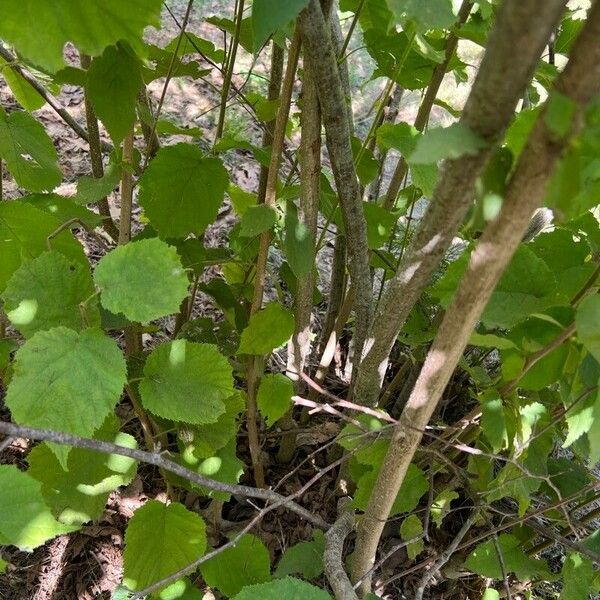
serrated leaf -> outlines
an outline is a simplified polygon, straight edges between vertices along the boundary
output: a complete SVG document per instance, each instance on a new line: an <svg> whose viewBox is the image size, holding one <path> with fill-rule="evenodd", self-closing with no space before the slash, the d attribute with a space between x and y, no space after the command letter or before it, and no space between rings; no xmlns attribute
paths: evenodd
<svg viewBox="0 0 600 600"><path fill-rule="evenodd" d="M474 155L487 146L487 142L465 126L460 123L455 123L445 128L431 128L418 141L415 149L410 158L410 164L431 164L443 159L455 159L465 155Z"/></svg>
<svg viewBox="0 0 600 600"><path fill-rule="evenodd" d="M247 586L232 599L234 600L257 600L257 598L264 600L331 600L331 596L323 590L296 578L288 577L267 583Z"/></svg>
<svg viewBox="0 0 600 600"><path fill-rule="evenodd" d="M376 136L379 147L384 150L388 150L391 148L398 150L404 157L408 157L415 149L418 141L423 135L414 127L404 122L394 124L384 123L377 130Z"/></svg>
<svg viewBox="0 0 600 600"><path fill-rule="evenodd" d="M231 202L235 211L239 216L243 216L250 207L256 205L257 201L257 195L246 191L233 184L230 184L227 192L231 200Z"/></svg>
<svg viewBox="0 0 600 600"><path fill-rule="evenodd" d="M592 355L600 362L600 296L593 294L584 299L579 305L576 312L575 322L577 329L578 338Z"/></svg>
<svg viewBox="0 0 600 600"><path fill-rule="evenodd" d="M423 533L423 525L418 516L411 514L403 520L400 529L401 538L405 541L407 541L419 536ZM424 549L424 543L422 538L408 544L406 548L409 560L412 560L418 556Z"/></svg>
<svg viewBox="0 0 600 600"><path fill-rule="evenodd" d="M526 554L521 547L521 541L513 535L503 534L498 537L498 545L503 558L504 565L507 573L515 573L519 580L528 580L549 575L548 567L544 561L533 559ZM502 567L493 540L489 540L478 545L474 551L470 554L465 562L465 567L471 571L485 577L496 579L502 579Z"/></svg>
<svg viewBox="0 0 600 600"><path fill-rule="evenodd" d="M456 19L452 10L452 3L448 0L387 0L388 5L398 20L403 23L407 21L413 21L422 32L431 29L442 29L451 27L455 23Z"/></svg>
<svg viewBox="0 0 600 600"><path fill-rule="evenodd" d="M131 482L136 472L136 462L132 459L117 454L108 455L86 449L74 448L69 454L66 469L61 466L48 444L39 444L29 453L28 460L30 467L28 473L42 484L42 492L54 515L63 523L70 525L78 525L100 517L105 508L110 492ZM129 448L137 448L137 442L132 436L119 431L119 421L111 414L99 431L94 435L94 439L105 440Z"/></svg>
<svg viewBox="0 0 600 600"><path fill-rule="evenodd" d="M75 218L79 221L73 225L76 227L81 227L80 222L93 229L102 223L102 217L88 209L77 204L70 198L51 193L45 194L40 193L38 194L32 194L19 198L20 202L25 202L56 217L62 225Z"/></svg>
<svg viewBox="0 0 600 600"><path fill-rule="evenodd" d="M291 399L294 393L293 384L289 378L282 374L267 374L261 380L257 395L257 404L260 411L267 422L268 426L271 426L283 416L291 408L292 404Z"/></svg>
<svg viewBox="0 0 600 600"><path fill-rule="evenodd" d="M284 247L287 260L291 270L296 277L302 277L308 275L314 269L315 249L315 242L314 237L308 229L306 225L298 219L298 211L293 201L289 200L286 204L285 223L285 234Z"/></svg>
<svg viewBox="0 0 600 600"><path fill-rule="evenodd" d="M55 251L44 253L32 260L24 262L18 270L14 272L1 296L4 303L4 309L11 323L26 337L30 337L38 331L50 329L61 325L77 331L89 326L97 326L100 322L100 316L97 306L94 302L87 302L84 309L79 307L94 295L95 291L89 269Z"/></svg>
<svg viewBox="0 0 600 600"><path fill-rule="evenodd" d="M447 489L439 493L435 498L431 506L431 514L432 520L436 525L437 527L441 527L443 519L446 517L450 510L451 502L459 498L459 494L453 490Z"/></svg>
<svg viewBox="0 0 600 600"><path fill-rule="evenodd" d="M140 393L144 407L156 415L176 421L182 421L194 424L213 423L227 410L224 401L233 394L233 383L232 370L227 359L219 352L216 346L190 342L183 338L161 345L154 349L147 359L144 368L144 377L140 383Z"/></svg>
<svg viewBox="0 0 600 600"><path fill-rule="evenodd" d="M100 427L119 399L126 380L126 367L124 358L116 343L97 329L87 329L79 333L64 327L59 327L46 331L40 331L28 340L16 353L13 377L7 391L6 404L10 409L13 417L18 423L89 437ZM51 446L64 467L67 463L68 446Z"/></svg>
<svg viewBox="0 0 600 600"><path fill-rule="evenodd" d="M254 0L252 9L253 49L255 53L258 52L271 35L287 25L291 21L296 18L300 11L308 5L309 0L288 0L284 3L279 0Z"/></svg>
<svg viewBox="0 0 600 600"><path fill-rule="evenodd" d="M74 531L77 527L68 526L58 522L52 515L45 503L41 490L41 484L27 473L19 470L16 466L0 465L0 509L2 516L0 523L0 543L4 545L12 544L24 551L30 551L56 536Z"/></svg>
<svg viewBox="0 0 600 600"><path fill-rule="evenodd" d="M280 578L293 574L299 574L308 579L315 579L323 573L323 554L325 550L325 538L323 533L319 530L315 529L313 532L313 540L306 542L300 542L287 548L283 554L278 564L274 574L275 577Z"/></svg>
<svg viewBox="0 0 600 600"><path fill-rule="evenodd" d="M4 159L7 168L19 186L33 192L50 191L62 181L62 174L58 166L58 156L55 148L43 125L26 112L22 111L17 111L7 114L4 109L0 106L0 158Z"/></svg>
<svg viewBox="0 0 600 600"><path fill-rule="evenodd" d="M242 332L238 354L251 354L258 355L265 354L282 345L291 337L294 327L294 318L292 313L280 304L274 302L266 305L263 309L252 316L247 327Z"/></svg>
<svg viewBox="0 0 600 600"><path fill-rule="evenodd" d="M164 316L178 312L181 301L187 296L189 282L175 248L156 238L131 242L116 248L104 256L99 262L94 273L94 281L101 291L101 302L104 307L115 314L121 313L130 320L145 323Z"/></svg>
<svg viewBox="0 0 600 600"><path fill-rule="evenodd" d="M240 592L243 588L270 580L270 556L267 549L259 538L249 534L244 534L236 544L200 565L200 570L203 578L208 585L216 588L225 595L231 597Z"/></svg>
<svg viewBox="0 0 600 600"><path fill-rule="evenodd" d="M0 259L0 291L3 290L8 280L24 261L33 259L48 250L47 238L60 227L61 222L53 216L26 203L16 201L0 202ZM52 248L83 265L89 264L82 247L73 237L70 231L64 231L52 238Z"/></svg>
<svg viewBox="0 0 600 600"><path fill-rule="evenodd" d="M225 447L218 449L214 455L204 459L197 465L196 469L198 473L219 482L231 484L237 484L244 472L245 464L236 456L236 440L232 438ZM201 491L202 495L226 502L230 500L231 494L212 490L201 486L197 486Z"/></svg>
<svg viewBox="0 0 600 600"><path fill-rule="evenodd" d="M102 55L93 59L87 73L86 90L97 116L101 120L113 141L117 146L131 130L136 118L136 103L139 91L143 83L140 68L140 62L130 50L120 44L115 46L110 46L105 49Z"/></svg>
<svg viewBox="0 0 600 600"><path fill-rule="evenodd" d="M254 237L265 231L269 230L275 223L277 218L277 214L275 210L265 204L260 204L253 206L249 206L241 218L240 236L245 237Z"/></svg>
<svg viewBox="0 0 600 600"><path fill-rule="evenodd" d="M162 238L172 238L185 237L190 234L200 235L216 218L229 183L229 177L221 161L215 158L205 158L199 148L192 144L179 143L173 146L161 148L140 179L139 201L151 223Z"/></svg>
<svg viewBox="0 0 600 600"><path fill-rule="evenodd" d="M407 473L389 515L394 516L401 513L409 512L415 509L418 504L420 499L427 491L429 487L429 483L422 470L414 464L410 464L408 468ZM357 482L357 490L355 494L354 501L355 505L361 510L365 509L377 478L378 474L378 469L372 469L363 475Z"/></svg>
<svg viewBox="0 0 600 600"><path fill-rule="evenodd" d="M131 0L125 5L119 0L56 0L50 3L45 0L29 0L25 2L18 0L0 0L0 12L3 16L0 25L0 37L14 46L33 63L53 72L64 66L63 46L70 41L83 52L92 56L100 54L104 48L121 40L127 41L138 51L143 51L142 34L147 25L159 26L161 0Z"/></svg>
<svg viewBox="0 0 600 600"><path fill-rule="evenodd" d="M206 526L203 519L177 502L167 505L155 500L151 500L135 512L128 525L125 534L124 567L123 581L127 588L134 590L142 589L183 568L204 554L207 545Z"/></svg>
<svg viewBox="0 0 600 600"><path fill-rule="evenodd" d="M102 177L98 178L83 176L78 180L76 200L83 204L88 204L95 203L112 193L119 184L122 171L121 165L111 162L107 167Z"/></svg>
<svg viewBox="0 0 600 600"><path fill-rule="evenodd" d="M561 573L563 584L563 588L559 600L588 600L590 589L594 576L594 570L592 562L587 558L575 552L570 552L563 565Z"/></svg>

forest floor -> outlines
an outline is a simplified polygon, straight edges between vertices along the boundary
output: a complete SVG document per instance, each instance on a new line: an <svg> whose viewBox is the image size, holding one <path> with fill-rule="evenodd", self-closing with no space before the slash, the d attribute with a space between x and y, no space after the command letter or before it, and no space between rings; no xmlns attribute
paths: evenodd
<svg viewBox="0 0 600 600"><path fill-rule="evenodd" d="M1 555L10 565L0 577L0 600L76 600L109 599L121 580L124 529L134 511L148 499L164 493L164 482L153 469L142 466L132 484L112 494L102 518L73 534L56 538L31 553L20 552L15 547L3 547ZM212 72L208 82L186 78L172 79L167 93L162 115L179 125L199 127L205 136L198 142L209 147L212 142L219 103L220 73ZM298 439L299 450L293 464L285 466L272 466L267 475L273 486L287 474L292 473L279 490L283 494L293 493L329 461L326 453L311 454L320 446L332 440L339 431L339 425L328 421L316 419L308 430L301 432ZM91 171L87 143L81 139L47 105L35 113L52 138L58 151L65 182L56 192L67 196L75 193L77 180ZM311 527L288 512L273 511L257 532L273 556L279 556L285 548L298 541L311 538ZM351 84L360 90L354 105L357 134L365 133L372 115L369 109L384 85L377 81L366 83L371 70L368 54L358 51L349 60ZM226 153L225 160L232 182L247 191L255 192L258 184L259 166L246 151L234 151ZM334 475L324 478L300 500L305 507L329 520L335 516ZM196 4L187 30L221 44L217 29L201 20L208 15L226 16L224 0L211 0ZM253 510L233 498L223 509L224 525L219 532L213 531L212 543L218 543L224 534L241 528ZM242 134L258 144L261 136L260 130L241 106L233 104L228 113L226 133ZM251 57L244 53L237 65L236 85L265 92L265 64L253 64L253 76L246 77L252 63ZM56 98L80 124L85 123L82 89L66 85ZM236 218L225 204L218 220L206 234L207 245L217 246L224 241ZM26 468L31 442L17 438L0 456L0 462ZM166 45L179 31L173 19L165 11L162 30L148 32L148 40L160 46ZM399 120L412 122L419 100L419 93L409 93L403 100ZM92 237L80 231L78 235L93 263L101 256L101 250ZM448 100L460 105L464 100L467 87L456 86L449 82L445 88ZM5 83L0 79L0 104L8 111L19 109ZM202 513L206 501L190 491L182 499L188 507ZM195 310L196 314L214 314L209 298L199 295ZM152 83L149 89L153 108L157 105L164 83L162 79ZM3 183L4 197L10 199L21 195L7 176ZM169 4L175 16L181 21L186 3L178 0ZM242 434L237 453L246 463L250 462L246 441ZM120 417L127 421L132 409L125 399L117 409ZM439 122L448 118L444 110L435 108L433 120ZM118 218L118 199L116 193L110 202L114 217ZM141 230L140 209L136 209L134 226ZM189 138L170 136L164 142L189 141ZM3 390L0 388L0 410L4 419L9 414L1 405ZM66 48L67 59L75 61L75 52ZM141 433L135 429L129 432L142 439ZM276 443L267 439L265 450ZM320 261L324 263L331 259L325 254ZM402 597L398 589L391 597ZM390 537L388 543L398 542L397 538ZM395 560L388 566L393 570Z"/></svg>

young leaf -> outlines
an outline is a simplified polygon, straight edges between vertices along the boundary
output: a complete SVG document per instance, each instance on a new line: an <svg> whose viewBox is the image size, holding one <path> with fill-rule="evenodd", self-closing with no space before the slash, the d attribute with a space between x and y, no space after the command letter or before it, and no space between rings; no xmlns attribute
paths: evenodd
<svg viewBox="0 0 600 600"><path fill-rule="evenodd" d="M404 519L400 527L400 534L403 540L407 541L419 536L423 533L423 525L418 516L412 514ZM408 558L412 560L418 556L424 549L424 543L422 537L408 544L407 549Z"/></svg>
<svg viewBox="0 0 600 600"><path fill-rule="evenodd" d="M32 112L41 108L47 102L18 71L14 70L8 66L8 62L2 57L0 57L0 73L16 99L27 111Z"/></svg>
<svg viewBox="0 0 600 600"><path fill-rule="evenodd" d="M428 130L418 141L415 150L410 157L410 164L430 164L446 158L455 159L465 155L475 155L488 144L472 131L460 123L455 123L445 128L438 127Z"/></svg>
<svg viewBox="0 0 600 600"><path fill-rule="evenodd" d="M90 302L82 306L95 292L89 269L55 251L44 253L32 260L23 263L19 269L13 274L1 296L4 303L4 309L11 323L26 337L30 337L38 331L50 329L61 325L74 330L80 330L86 327L100 325L100 316L96 303Z"/></svg>
<svg viewBox="0 0 600 600"><path fill-rule="evenodd" d="M144 368L144 378L140 383L140 391L144 407L156 415L176 421L182 421L194 424L213 423L227 410L224 401L233 394L233 382L231 366L225 357L213 345L188 342L184 338L160 345L147 358Z"/></svg>
<svg viewBox="0 0 600 600"><path fill-rule="evenodd" d="M186 297L189 284L188 278L183 269L176 249L156 238L152 238L133 242L116 248L103 257L99 262L94 273L94 281L101 290L101 302L104 307L115 314L121 313L131 321L148 322L178 311L181 301Z"/></svg>
<svg viewBox="0 0 600 600"><path fill-rule="evenodd" d="M216 588L226 596L231 597L247 586L264 582L270 580L270 554L260 539L247 533L232 547L211 558L199 567L203 578L208 585Z"/></svg>
<svg viewBox="0 0 600 600"><path fill-rule="evenodd" d="M243 237L254 237L265 231L269 230L275 223L277 218L277 214L275 210L265 204L260 204L253 206L249 206L245 212L241 219L241 226L239 235Z"/></svg>
<svg viewBox="0 0 600 600"><path fill-rule="evenodd" d="M42 484L42 492L54 515L63 523L77 525L100 517L105 508L110 492L131 482L136 472L136 461L127 457L113 454L108 456L92 450L74 448L70 451L66 470L62 467L49 446L45 443L34 447L28 456L29 468L28 473ZM111 442L129 448L137 448L137 441L130 435L119 431L119 421L111 414L94 438Z"/></svg>
<svg viewBox="0 0 600 600"><path fill-rule="evenodd" d="M239 593L233 597L233 600L267 600L332 600L331 596L323 590L298 579L289 577L266 583L247 586Z"/></svg>
<svg viewBox="0 0 600 600"><path fill-rule="evenodd" d="M266 354L285 343L293 333L294 323L294 318L291 312L278 303L272 302L251 317L248 325L242 332L238 354L252 354L257 355Z"/></svg>
<svg viewBox="0 0 600 600"><path fill-rule="evenodd" d="M232 484L236 484L244 472L244 463L236 457L236 439L231 439L227 445L217 451L214 455L203 460L196 467L197 472L216 481ZM201 486L196 486L201 490L201 494L210 497L226 502L230 500L231 494L224 492L215 491Z"/></svg>
<svg viewBox="0 0 600 600"><path fill-rule="evenodd" d="M164 238L172 238L185 237L191 233L199 235L215 220L229 183L229 177L221 161L215 158L205 158L197 145L180 143L173 146L161 148L140 179L139 201L144 209L146 215L160 236Z"/></svg>
<svg viewBox="0 0 600 600"><path fill-rule="evenodd" d="M134 590L142 589L179 570L204 554L207 545L206 526L201 517L175 502L168 506L156 500L151 500L135 512L128 525L125 535L124 568L124 577L123 581L127 588Z"/></svg>
<svg viewBox="0 0 600 600"><path fill-rule="evenodd" d="M290 408L292 404L291 399L294 391L292 382L289 378L282 374L268 374L263 377L260 383L257 395L257 404L261 413L266 420L270 427L285 414Z"/></svg>
<svg viewBox="0 0 600 600"><path fill-rule="evenodd" d="M41 490L41 484L27 473L20 470L14 466L0 465L0 508L2 515L0 522L0 543L4 545L13 545L24 551L30 551L56 536L76 530L78 528L59 523L52 515L45 503Z"/></svg>
<svg viewBox="0 0 600 600"><path fill-rule="evenodd" d="M132 128L136 118L136 104L139 91L143 83L141 75L139 60L131 51L122 44L110 46L105 49L102 55L93 59L87 72L86 91L98 117L102 122L116 145L120 144Z"/></svg>
<svg viewBox="0 0 600 600"><path fill-rule="evenodd" d="M279 0L254 0L252 8L252 27L254 35L253 49L256 54L272 34L284 27L291 21L296 18L300 11L308 5L309 0L288 0L284 3Z"/></svg>
<svg viewBox="0 0 600 600"><path fill-rule="evenodd" d="M158 26L160 18L161 0L131 0L125 4L120 0L58 0L49 4L46 0L0 0L0 11L3 15L0 24L0 38L16 47L18 51L37 65L53 72L64 66L63 49L66 42L71 41L84 53L94 56L100 54L104 48L121 40L125 40L137 50L143 50L142 36L144 29L149 25Z"/></svg>
<svg viewBox="0 0 600 600"><path fill-rule="evenodd" d="M51 139L42 125L28 113L23 111L17 111L7 114L4 109L0 106L0 158L4 159L7 168L19 186L33 192L50 191L61 182L62 174L58 166L58 156Z"/></svg>
<svg viewBox="0 0 600 600"><path fill-rule="evenodd" d="M595 358L600 362L600 296L593 294L584 299L578 307L576 313L576 323L578 338Z"/></svg>
<svg viewBox="0 0 600 600"><path fill-rule="evenodd" d="M438 528L441 527L443 519L446 517L450 510L451 502L459 498L459 494L453 490L445 489L438 494L434 500L431 507L431 514L432 520Z"/></svg>
<svg viewBox="0 0 600 600"><path fill-rule="evenodd" d="M280 578L293 574L299 574L308 579L315 579L323 573L323 554L325 550L325 538L323 533L319 530L315 529L313 532L313 540L306 542L300 542L287 548L283 554L278 564L274 574L275 577Z"/></svg>
<svg viewBox="0 0 600 600"><path fill-rule="evenodd" d="M126 367L124 358L116 342L97 329L87 329L79 333L64 327L59 327L46 331L40 331L33 336L17 351L13 377L7 390L6 403L17 422L37 427L61 431L82 436L90 436L99 428L118 401L126 380ZM52 444L52 448L63 467L67 467L69 447Z"/></svg>

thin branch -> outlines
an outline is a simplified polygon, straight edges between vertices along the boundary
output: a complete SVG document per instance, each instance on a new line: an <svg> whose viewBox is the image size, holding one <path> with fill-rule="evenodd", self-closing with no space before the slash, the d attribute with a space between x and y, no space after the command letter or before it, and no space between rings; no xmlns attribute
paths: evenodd
<svg viewBox="0 0 600 600"><path fill-rule="evenodd" d="M338 500L338 518L325 534L325 549L323 559L324 571L337 600L359 600L349 579L344 567L343 552L344 542L353 529L355 519L351 498L345 497Z"/></svg>
<svg viewBox="0 0 600 600"><path fill-rule="evenodd" d="M107 454L115 454L123 456L158 467L181 477L186 480L208 489L249 498L254 498L275 503L280 502L287 508L309 522L326 531L330 525L321 518L313 514L296 503L291 499L269 490L255 488L248 486L223 483L203 476L171 460L165 458L160 454L129 448L100 440L90 439L50 430L21 426L6 422L0 422L0 433L10 436L27 438L92 450Z"/></svg>
<svg viewBox="0 0 600 600"><path fill-rule="evenodd" d="M88 133L70 114L44 87L32 74L19 64L16 57L0 44L0 56L6 60L9 67L26 80L31 86L81 139L89 142L89 138ZM106 142L101 142L102 151L109 153L114 150L113 146Z"/></svg>

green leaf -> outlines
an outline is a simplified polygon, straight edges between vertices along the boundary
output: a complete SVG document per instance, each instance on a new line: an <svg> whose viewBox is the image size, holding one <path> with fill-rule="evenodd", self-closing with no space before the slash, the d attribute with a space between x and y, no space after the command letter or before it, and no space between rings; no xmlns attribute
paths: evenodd
<svg viewBox="0 0 600 600"><path fill-rule="evenodd" d="M398 214L391 212L376 204L363 202L363 208L367 225L367 233L368 245L370 249L377 249L384 245L389 239L394 229L395 224L398 218Z"/></svg>
<svg viewBox="0 0 600 600"><path fill-rule="evenodd" d="M474 155L487 146L487 142L461 123L456 123L444 128L431 128L418 140L416 148L410 157L410 162L414 164L430 164L446 158L455 159L465 155Z"/></svg>
<svg viewBox="0 0 600 600"><path fill-rule="evenodd" d="M487 588L484 593L482 600L500 600L500 596L497 590L496 590L492 588Z"/></svg>
<svg viewBox="0 0 600 600"><path fill-rule="evenodd" d="M308 5L309 0L288 0L284 3L279 0L254 0L252 8L252 27L254 36L253 49L255 53L259 51L270 36L284 27L291 21L296 18L300 11Z"/></svg>
<svg viewBox="0 0 600 600"><path fill-rule="evenodd" d="M265 204L260 204L253 206L249 206L241 218L241 226L239 235L243 237L254 237L265 231L271 229L277 220L277 214L275 210Z"/></svg>
<svg viewBox="0 0 600 600"><path fill-rule="evenodd" d="M26 338L41 330L46 330L62 325L74 330L80 330L88 326L97 326L100 322L100 316L97 306L94 302L87 302L85 309L79 308L84 302L94 295L95 291L89 269L55 251L44 253L32 260L24 262L18 270L14 272L3 293L4 309L10 321Z"/></svg>
<svg viewBox="0 0 600 600"><path fill-rule="evenodd" d="M151 500L135 512L128 525L125 535L124 566L123 582L130 590L140 590L183 568L203 555L207 547L206 526L201 517L175 502L168 506L156 500Z"/></svg>
<svg viewBox="0 0 600 600"><path fill-rule="evenodd" d="M249 53L253 53L253 39L254 35L251 17L245 17L241 22L239 38L239 42L243 49ZM212 24L231 35L235 35L236 29L236 23L230 19L213 16L206 18L207 22Z"/></svg>
<svg viewBox="0 0 600 600"><path fill-rule="evenodd" d="M236 451L236 439L231 439L226 446L218 450L214 455L203 460L197 465L196 469L198 473L219 482L231 484L236 484L244 472L245 466L243 462L237 458ZM230 500L231 494L217 491L200 486L194 486L200 489L202 495L226 502Z"/></svg>
<svg viewBox="0 0 600 600"><path fill-rule="evenodd" d="M507 349L507 350L516 348L515 344L512 341L500 336L492 334L480 334L474 331L469 338L469 345L487 348Z"/></svg>
<svg viewBox="0 0 600 600"><path fill-rule="evenodd" d="M131 321L148 322L161 317L178 312L181 301L187 296L189 282L175 248L155 238L132 242L118 247L107 254L99 261L94 274L94 281L101 290L101 302L104 307L115 314L121 313Z"/></svg>
<svg viewBox="0 0 600 600"><path fill-rule="evenodd" d="M272 426L291 408L292 404L291 399L294 393L293 384L289 378L282 374L267 374L261 380L257 395L257 404L260 411L267 422L268 426Z"/></svg>
<svg viewBox="0 0 600 600"><path fill-rule="evenodd" d="M121 177L122 170L121 166L111 161L106 169L103 176L98 178L83 176L78 180L76 200L83 204L88 204L95 203L112 193L118 187Z"/></svg>
<svg viewBox="0 0 600 600"><path fill-rule="evenodd" d="M74 448L70 451L66 469L62 467L49 446L45 443L37 446L29 453L28 460L30 467L28 473L42 484L42 492L54 515L63 523L70 525L77 525L99 518L104 511L110 492L132 481L137 469L136 462L132 459L116 454L107 455L91 450ZM110 442L132 449L137 447L137 441L130 435L119 431L119 421L111 414L93 438Z"/></svg>
<svg viewBox="0 0 600 600"><path fill-rule="evenodd" d="M6 403L16 421L23 424L60 431L82 436L90 436L99 428L118 401L126 380L126 367L124 358L115 341L96 329L87 329L79 333L64 327L59 327L46 331L39 331L17 351L13 377L7 390ZM69 452L69 447L52 445L53 450L64 468Z"/></svg>
<svg viewBox="0 0 600 600"><path fill-rule="evenodd" d="M587 558L575 552L570 552L563 565L561 573L563 584L563 588L559 600L588 600L590 589L594 576L594 570L592 562Z"/></svg>
<svg viewBox="0 0 600 600"><path fill-rule="evenodd" d="M291 312L278 303L272 302L251 317L248 325L242 332L238 354L250 354L259 355L268 353L284 344L292 335L294 327L294 318Z"/></svg>
<svg viewBox="0 0 600 600"><path fill-rule="evenodd" d="M519 580L526 580L549 575L548 568L544 561L530 558L521 548L521 541L513 535L503 534L498 537L498 544L507 573L515 573ZM502 579L502 569L493 540L489 540L480 544L476 548L468 557L464 566L471 571L485 577L496 579Z"/></svg>
<svg viewBox="0 0 600 600"><path fill-rule="evenodd" d="M428 481L421 469L412 463L408 468L407 473L391 510L390 516L394 516L401 513L410 512L415 509L418 504L420 499L427 491L429 487ZM372 469L363 475L357 482L357 490L354 499L355 504L361 511L366 508L378 474L378 469Z"/></svg>
<svg viewBox="0 0 600 600"><path fill-rule="evenodd" d="M16 111L8 114L0 106L0 158L4 159L7 168L19 186L33 192L50 191L62 181L62 174L58 166L58 157L52 141L41 124L28 113L23 111ZM0 13L5 14L0 7Z"/></svg>
<svg viewBox="0 0 600 600"><path fill-rule="evenodd" d="M567 136L571 130L574 117L576 113L577 107L574 101L557 91L553 91L548 100L546 106L546 110L544 114L544 121L552 133L559 138Z"/></svg>
<svg viewBox="0 0 600 600"><path fill-rule="evenodd" d="M459 498L459 494L453 490L447 489L439 493L435 498L431 506L431 514L432 520L436 525L437 527L441 527L443 519L447 516L450 510L452 501Z"/></svg>
<svg viewBox="0 0 600 600"><path fill-rule="evenodd" d="M257 195L246 191L231 183L228 188L227 192L229 196L234 209L239 216L243 216L250 207L256 205L257 201Z"/></svg>
<svg viewBox="0 0 600 600"><path fill-rule="evenodd" d="M600 296L593 294L584 299L578 306L575 320L579 339L593 356L600 362Z"/></svg>
<svg viewBox="0 0 600 600"><path fill-rule="evenodd" d="M193 586L188 578L183 578L171 584L159 592L152 595L151 598L154 600L203 600L204 596L203 592L198 588Z"/></svg>
<svg viewBox="0 0 600 600"><path fill-rule="evenodd" d="M313 532L313 540L306 542L300 542L287 548L283 554L278 564L274 574L275 577L280 578L293 574L299 574L308 579L315 579L323 573L323 554L325 550L325 538L323 533L319 530L315 529Z"/></svg>
<svg viewBox="0 0 600 600"><path fill-rule="evenodd" d="M4 58L0 57L0 72L17 101L28 111L32 112L41 108L47 102L18 71L14 70L8 66L8 62Z"/></svg>
<svg viewBox="0 0 600 600"><path fill-rule="evenodd" d="M136 104L139 91L143 85L139 59L128 49L120 44L116 46L110 46L105 49L102 55L93 59L87 72L86 91L97 115L106 128L116 146L126 137L131 130L136 118Z"/></svg>
<svg viewBox="0 0 600 600"><path fill-rule="evenodd" d="M298 219L298 212L294 203L290 200L286 203L285 224L285 234L284 247L287 260L291 270L296 277L303 277L309 274L314 269L315 249L315 242L314 237L310 232L305 224Z"/></svg>
<svg viewBox="0 0 600 600"><path fill-rule="evenodd" d="M140 383L140 392L144 407L156 415L176 421L181 421L198 424L214 423L227 410L224 401L233 394L233 384L232 371L228 361L218 350L216 346L189 342L183 338L159 345L147 358L144 368L144 378Z"/></svg>
<svg viewBox="0 0 600 600"><path fill-rule="evenodd" d="M186 237L190 233L199 235L215 220L229 183L228 175L221 161L215 158L205 158L197 145L180 143L175 145L161 148L140 179L139 201L144 209L146 215L161 237L166 238Z"/></svg>
<svg viewBox="0 0 600 600"><path fill-rule="evenodd" d="M481 409L482 413L481 422L481 427L486 439L490 442L493 452L496 453L505 447L508 442L507 428L502 400L492 389L481 397Z"/></svg>
<svg viewBox="0 0 600 600"><path fill-rule="evenodd" d="M433 29L443 29L451 27L455 23L456 18L452 10L452 3L448 0L387 0L388 5L399 21L403 23L406 21L413 21L421 31Z"/></svg>
<svg viewBox="0 0 600 600"><path fill-rule="evenodd" d="M199 51L208 58L217 63L222 63L225 57L225 53L222 49L217 49L211 41L200 37L193 33L186 31L186 35L182 37L179 47L178 56L195 55ZM165 50L170 53L174 53L180 36L176 36L165 46Z"/></svg>
<svg viewBox="0 0 600 600"><path fill-rule="evenodd" d="M391 148L398 150L404 157L408 157L415 150L418 141L423 135L414 127L404 122L394 124L387 123L380 126L377 130L377 142L381 149L388 150Z"/></svg>
<svg viewBox="0 0 600 600"><path fill-rule="evenodd" d="M41 490L41 484L27 473L19 470L16 466L0 465L0 509L2 516L0 523L0 544L17 546L21 551L30 551L40 546L53 537L74 531L78 528L59 523L52 515L45 503Z"/></svg>
<svg viewBox="0 0 600 600"><path fill-rule="evenodd" d="M0 25L0 38L9 43L36 65L53 72L64 66L63 51L64 44L70 41L84 53L95 56L101 53L104 48L121 40L125 40L133 46L136 51L143 51L142 34L147 25L159 26L160 18L161 0L131 0L124 5L120 0L57 0L49 3L45 0L29 0L25 2L17 0L0 0L0 12L3 16Z"/></svg>
<svg viewBox="0 0 600 600"><path fill-rule="evenodd" d="M423 525L418 516L412 514L404 519L400 527L400 533L401 537L405 542L419 536L423 533ZM409 560L412 560L418 556L424 549L424 543L422 538L412 542L407 545L407 552Z"/></svg>
<svg viewBox="0 0 600 600"><path fill-rule="evenodd" d="M241 592L234 596L233 600L267 600L331 600L331 596L323 590L296 578L288 577L282 579L278 579L268 583L246 586Z"/></svg>
<svg viewBox="0 0 600 600"><path fill-rule="evenodd" d="M76 218L78 222L73 225L80 228L80 222L93 229L102 223L102 217L88 209L79 205L69 198L52 193L44 194L39 194L31 194L20 198L19 201L30 204L36 208L54 216L63 224Z"/></svg>
<svg viewBox="0 0 600 600"><path fill-rule="evenodd" d="M245 587L271 580L270 569L270 556L267 549L259 538L246 533L234 546L225 550L199 566L203 578L208 585L216 588L226 596L231 597L237 594Z"/></svg>

